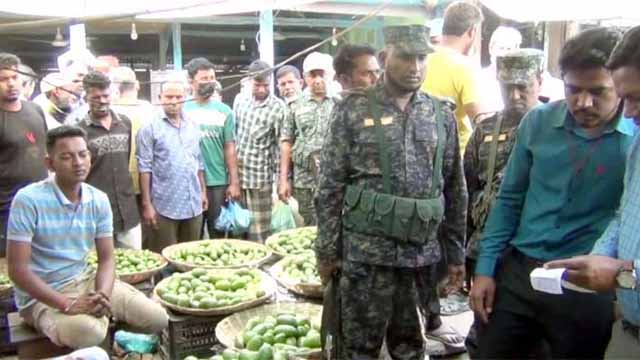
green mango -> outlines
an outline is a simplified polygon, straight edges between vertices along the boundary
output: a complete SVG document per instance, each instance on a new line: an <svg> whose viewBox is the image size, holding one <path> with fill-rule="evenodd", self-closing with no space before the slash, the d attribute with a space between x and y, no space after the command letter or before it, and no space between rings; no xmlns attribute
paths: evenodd
<svg viewBox="0 0 640 360"><path fill-rule="evenodd" d="M258 360L259 353L257 351L253 351L245 349L244 349L240 351L240 352L238 360Z"/></svg>
<svg viewBox="0 0 640 360"><path fill-rule="evenodd" d="M308 334L304 337L302 339L302 344L300 344L304 347L313 348L320 348L321 346L321 336L319 332L315 330L311 329L313 330L309 330Z"/></svg>
<svg viewBox="0 0 640 360"><path fill-rule="evenodd" d="M274 352L272 347L270 344L264 343L260 348L258 352L258 360L272 360L273 358Z"/></svg>
<svg viewBox="0 0 640 360"><path fill-rule="evenodd" d="M263 339L261 335L256 334L256 335L249 340L246 344L246 348L249 350L254 351L258 351L263 344L264 343Z"/></svg>
<svg viewBox="0 0 640 360"><path fill-rule="evenodd" d="M239 360L239 354L238 352L231 349L225 349L222 354L222 356L223 360Z"/></svg>
<svg viewBox="0 0 640 360"><path fill-rule="evenodd" d="M274 331L276 335L282 333L284 334L288 337L293 337L297 336L297 330L294 326L288 325L277 325L274 329Z"/></svg>
<svg viewBox="0 0 640 360"><path fill-rule="evenodd" d="M276 317L277 323L279 325L286 325L297 326L297 322L298 322L295 316L296 315L286 314L281 314Z"/></svg>

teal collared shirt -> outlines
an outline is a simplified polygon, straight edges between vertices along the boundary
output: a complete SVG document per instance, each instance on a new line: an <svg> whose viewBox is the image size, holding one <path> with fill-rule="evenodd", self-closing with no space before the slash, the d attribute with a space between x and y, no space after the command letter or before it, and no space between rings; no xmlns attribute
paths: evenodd
<svg viewBox="0 0 640 360"><path fill-rule="evenodd" d="M621 117L614 122L598 137L590 136L577 126L564 100L533 108L523 119L517 131L517 139L509 159L503 181L495 203L488 218L480 244L476 275L494 276L496 264L501 253L510 245L530 257L544 261L588 253L615 213L622 193L626 154L637 129L631 120Z"/></svg>

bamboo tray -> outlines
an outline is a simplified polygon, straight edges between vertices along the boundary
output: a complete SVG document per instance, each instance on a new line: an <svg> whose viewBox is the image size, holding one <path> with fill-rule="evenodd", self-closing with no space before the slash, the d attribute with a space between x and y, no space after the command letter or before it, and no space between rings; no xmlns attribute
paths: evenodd
<svg viewBox="0 0 640 360"><path fill-rule="evenodd" d="M284 303L269 304L257 307L231 315L218 323L215 330L216 337L221 344L228 348L239 349L235 348L234 341L235 337L243 330L249 320L254 317L259 316L275 315L281 312L286 312L309 317L312 324L319 328L322 316L322 306L310 303L294 303L288 302ZM294 354L299 357L315 359L321 357L321 349Z"/></svg>
<svg viewBox="0 0 640 360"><path fill-rule="evenodd" d="M314 283L296 282L296 280L290 278L283 269L283 263L289 257L287 256L272 266L270 272L277 281L279 283L290 291L296 294L311 298L323 298L323 287L321 283Z"/></svg>
<svg viewBox="0 0 640 360"><path fill-rule="evenodd" d="M130 284L136 284L146 280L152 277L168 265L168 261L160 254L152 252L152 254L156 259L160 261L160 265L150 269L138 272L128 273L115 273L120 281ZM127 249L126 252L139 252L142 250Z"/></svg>
<svg viewBox="0 0 640 360"><path fill-rule="evenodd" d="M153 294L154 299L165 307L180 313L198 316L205 316L226 315L257 306L269 300L277 289L277 285L274 279L264 272L259 270L261 277L261 289L265 291L265 295L261 297L248 301L228 306L206 309L199 309L184 307L169 303L162 299L157 293L156 289L161 286L170 281L170 277L164 279L154 287ZM210 271L216 274L225 275L235 271L232 269L216 269Z"/></svg>
<svg viewBox="0 0 640 360"><path fill-rule="evenodd" d="M182 243L169 246L163 249L162 254L171 264L181 271L189 271L195 268L218 269L237 269L251 267L258 267L268 260L272 255L271 250L264 245L259 243L244 240L226 239L209 239ZM193 264L180 261L174 259L173 256L176 252L186 248L198 247L201 244L211 242L225 242L229 243L233 246L260 248L264 250L266 255L262 258L245 263L225 266L207 265Z"/></svg>
<svg viewBox="0 0 640 360"><path fill-rule="evenodd" d="M304 229L313 229L317 231L317 226L312 226L310 227L303 227L282 231L271 235L266 239L265 244L274 254L280 257L284 257L288 255L296 255L283 252L278 251L274 246L277 242L279 237L284 234L289 234L298 232ZM313 250L312 248L308 250Z"/></svg>

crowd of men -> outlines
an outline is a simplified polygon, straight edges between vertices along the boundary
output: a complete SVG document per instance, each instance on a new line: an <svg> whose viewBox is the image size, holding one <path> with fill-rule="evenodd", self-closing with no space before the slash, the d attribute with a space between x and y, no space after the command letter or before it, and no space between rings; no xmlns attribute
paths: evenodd
<svg viewBox="0 0 640 360"><path fill-rule="evenodd" d="M465 343L472 358L627 358L640 356L640 304L636 290L640 243L635 238L638 190L636 124L640 119L640 26L621 34L612 29L596 28L581 32L564 45L559 59L565 99L545 95L545 83L554 81L544 70L544 53L537 49L519 49L521 38L515 29L500 27L491 41L492 63L483 76L477 76L469 58L483 19L481 9L465 1L447 7L437 48L430 43L429 27L393 26L384 28L385 47L379 52L367 45L344 45L334 57L316 52L306 55L301 70L287 64L273 74L270 65L257 59L248 66L247 90L236 97L232 109L221 101L214 63L198 57L185 64L188 77L173 73L161 84L157 107L139 98L140 85L133 70L122 66L93 69L82 58L60 62L60 71L46 75L40 83L40 95L30 102L35 74L13 54L0 53L0 253L8 258L9 274L16 287L16 300L21 316L57 344L79 349L101 343L106 335L109 314L145 332L157 332L167 325L166 311L133 288L114 279L114 247L161 250L175 243L226 236L214 226L223 206L237 200L253 214L247 239L262 242L269 236L274 196L284 203L295 197L305 226L318 225L315 247L320 275L326 286L323 337L338 359L378 359L383 343L393 359L420 359L425 353L423 334L451 346L461 346L465 338L441 320L439 297L455 291L467 291L476 318ZM566 267L565 280L584 289L566 288L561 296L533 290L529 277L533 269ZM84 258L95 248L98 256L97 271L88 271ZM500 94L491 107L484 106L486 94ZM613 313L616 296L621 315Z"/></svg>

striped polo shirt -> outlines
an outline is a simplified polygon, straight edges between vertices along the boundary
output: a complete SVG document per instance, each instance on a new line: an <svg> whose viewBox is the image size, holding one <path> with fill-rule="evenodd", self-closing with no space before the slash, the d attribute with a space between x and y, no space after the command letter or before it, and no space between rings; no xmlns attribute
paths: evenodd
<svg viewBox="0 0 640 360"><path fill-rule="evenodd" d="M30 242L32 251L30 268L39 277L54 289L58 289L82 273L87 268L86 257L87 253L94 248L96 238L111 237L113 232L112 215L109 201L106 194L94 187L85 183L81 184L81 201L77 204L70 203L52 177L45 180L30 185L20 190L13 200L10 212L7 235L8 241ZM16 303L19 309L23 309L35 301L28 294L16 287L15 292Z"/></svg>

